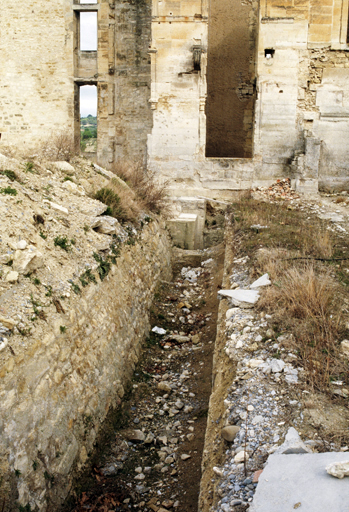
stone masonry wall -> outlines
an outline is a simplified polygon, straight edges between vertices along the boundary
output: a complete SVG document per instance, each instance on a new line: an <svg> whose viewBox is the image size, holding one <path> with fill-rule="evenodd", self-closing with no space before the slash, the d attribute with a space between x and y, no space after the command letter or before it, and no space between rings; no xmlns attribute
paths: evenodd
<svg viewBox="0 0 349 512"><path fill-rule="evenodd" d="M40 141L46 139L49 134L60 130L73 128L74 90L73 77L73 34L65 29L72 24L73 18L70 1L48 2L44 0L30 0L24 3L2 0L1 5L0 30L0 130L1 136L0 145L15 144L23 149L36 147Z"/></svg>
<svg viewBox="0 0 349 512"><path fill-rule="evenodd" d="M143 340L149 329L148 310L160 277L168 278L170 274L170 241L164 226L153 221L143 229L141 236L134 246L124 245L120 256L105 280L88 286L81 296L75 296L66 308L66 313L59 318L48 322L48 334L41 339L33 339L24 356L13 356L0 366L0 474L0 504L5 503L5 511L18 510L17 503L23 506L30 505L32 510L52 512L57 510L71 488L73 475L82 468L93 448L97 434L109 410L117 406L123 396L125 383L135 367ZM61 332L61 325L66 326L66 332Z"/></svg>

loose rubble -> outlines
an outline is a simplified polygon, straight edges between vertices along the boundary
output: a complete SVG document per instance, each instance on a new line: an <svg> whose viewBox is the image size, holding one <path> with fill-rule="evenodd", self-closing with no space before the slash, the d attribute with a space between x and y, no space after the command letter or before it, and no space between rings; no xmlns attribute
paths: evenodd
<svg viewBox="0 0 349 512"><path fill-rule="evenodd" d="M173 510L187 510L192 506L185 495L190 493L190 488L194 487L193 499L197 501L200 470L200 461L206 420L205 416L210 389L210 378L205 380L206 390L203 394L203 375L209 375L215 331L215 312L207 309L207 304L212 304L211 296L218 307L217 295L207 286L214 281L219 282L213 272L217 264L214 258L214 250L203 251L201 267L183 267L171 283L164 282L161 298L156 299L156 310L153 314L153 322L143 360L136 370L129 396L125 398L121 415L121 429L116 431L106 449L101 455L92 477L99 485L95 492L91 492L91 483L83 499L89 507L98 501L108 504L107 495L120 502L120 510L136 510L162 512ZM187 483L195 475L196 481L187 488Z"/></svg>

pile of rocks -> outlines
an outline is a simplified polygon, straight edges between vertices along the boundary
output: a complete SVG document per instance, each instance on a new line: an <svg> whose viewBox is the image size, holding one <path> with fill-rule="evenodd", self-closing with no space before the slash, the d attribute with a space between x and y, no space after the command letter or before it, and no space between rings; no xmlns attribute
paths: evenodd
<svg viewBox="0 0 349 512"><path fill-rule="evenodd" d="M259 187L253 190L252 194L255 199L267 199L272 202L281 200L288 201L299 199L300 196L291 188L291 181L289 177L284 179L278 179L275 183L268 187Z"/></svg>

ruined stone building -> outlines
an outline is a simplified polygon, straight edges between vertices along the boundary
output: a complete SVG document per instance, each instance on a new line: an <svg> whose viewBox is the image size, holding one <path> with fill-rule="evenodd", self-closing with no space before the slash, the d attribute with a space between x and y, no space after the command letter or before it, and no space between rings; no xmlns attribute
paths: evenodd
<svg viewBox="0 0 349 512"><path fill-rule="evenodd" d="M315 191L319 188L348 188L349 85L348 0L260 0L151 0L89 0L61 0L53 3L46 0L28 0L24 9L21 2L2 0L0 24L0 145L12 145L25 150L33 149L50 134L62 129L73 130L79 140L79 88L87 83L98 87L98 162L108 168L121 159L145 159L148 166L171 180L174 195L187 194L224 195L229 191L269 183L277 178L291 177L300 190ZM98 25L98 43L95 51L85 51L80 44L80 26L87 11L95 12Z"/></svg>

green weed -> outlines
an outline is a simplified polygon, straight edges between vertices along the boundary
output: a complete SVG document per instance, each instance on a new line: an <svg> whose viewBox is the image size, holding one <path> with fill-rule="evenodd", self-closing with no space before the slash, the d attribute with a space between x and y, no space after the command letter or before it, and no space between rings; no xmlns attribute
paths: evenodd
<svg viewBox="0 0 349 512"><path fill-rule="evenodd" d="M9 186L1 189L0 188L0 193L7 195L17 196L17 190Z"/></svg>
<svg viewBox="0 0 349 512"><path fill-rule="evenodd" d="M60 236L56 236L54 240L54 245L59 247L64 250L68 252L71 246L69 242L68 241L67 237Z"/></svg>
<svg viewBox="0 0 349 512"><path fill-rule="evenodd" d="M5 171L0 171L0 174L7 176L11 181L15 181L19 179L18 178L15 172L11 170L3 170Z"/></svg>

